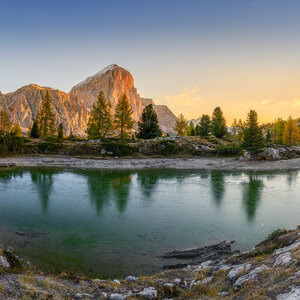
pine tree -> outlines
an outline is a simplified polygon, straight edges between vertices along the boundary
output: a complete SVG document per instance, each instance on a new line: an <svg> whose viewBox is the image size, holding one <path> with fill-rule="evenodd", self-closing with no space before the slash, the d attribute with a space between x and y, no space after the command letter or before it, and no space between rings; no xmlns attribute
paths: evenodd
<svg viewBox="0 0 300 300"><path fill-rule="evenodd" d="M109 132L113 127L111 107L110 103L107 101L102 91L100 91L97 101L93 104L90 117L88 124L88 132L89 138L104 138Z"/></svg>
<svg viewBox="0 0 300 300"><path fill-rule="evenodd" d="M262 150L264 146L264 141L262 132L261 128L258 124L257 114L255 110L251 110L248 114L247 120L245 124L244 132L244 136L243 147L250 152L254 153L258 152Z"/></svg>
<svg viewBox="0 0 300 300"><path fill-rule="evenodd" d="M46 91L46 93L37 116L37 119L39 131L41 137L54 136L55 132L55 117L53 111L52 113L51 104L51 100L50 96L49 91Z"/></svg>
<svg viewBox="0 0 300 300"><path fill-rule="evenodd" d="M17 137L23 137L23 134L19 123L18 123L14 125L12 129L12 134Z"/></svg>
<svg viewBox="0 0 300 300"><path fill-rule="evenodd" d="M225 118L224 119L223 113L220 107L216 107L213 112L211 123L211 129L212 133L215 137L220 138L224 137L227 133L227 130Z"/></svg>
<svg viewBox="0 0 300 300"><path fill-rule="evenodd" d="M296 121L293 120L290 116L285 125L283 137L283 143L287 145L296 145L299 143L300 139L299 129Z"/></svg>
<svg viewBox="0 0 300 300"><path fill-rule="evenodd" d="M60 123L58 129L58 133L57 131L58 137L59 139L63 139L63 127L62 123Z"/></svg>
<svg viewBox="0 0 300 300"><path fill-rule="evenodd" d="M187 122L188 121L184 118L183 114L180 114L177 119L176 121L175 128L174 128L177 133L178 136L185 136L187 132L188 127Z"/></svg>
<svg viewBox="0 0 300 300"><path fill-rule="evenodd" d="M199 125L197 134L200 136L204 137L208 137L210 133L211 127L211 121L209 115L202 115L199 122Z"/></svg>
<svg viewBox="0 0 300 300"><path fill-rule="evenodd" d="M3 110L1 111L0 112L0 134L3 134L8 133L11 127L11 124L7 113L5 113L7 112Z"/></svg>
<svg viewBox="0 0 300 300"><path fill-rule="evenodd" d="M132 109L131 109L129 101L125 93L123 93L118 100L118 102L115 109L115 128L119 131L121 139L123 139L127 137L128 136L128 132L132 129L133 125L133 122L131 117L132 113Z"/></svg>
<svg viewBox="0 0 300 300"><path fill-rule="evenodd" d="M138 122L138 132L137 136L138 138L149 139L162 136L162 132L158 123L157 115L153 108L152 104L147 105L143 110L141 121Z"/></svg>
<svg viewBox="0 0 300 300"><path fill-rule="evenodd" d="M37 120L34 120L33 123L32 127L30 131L30 137L33 138L39 138L40 136L39 131L38 124Z"/></svg>

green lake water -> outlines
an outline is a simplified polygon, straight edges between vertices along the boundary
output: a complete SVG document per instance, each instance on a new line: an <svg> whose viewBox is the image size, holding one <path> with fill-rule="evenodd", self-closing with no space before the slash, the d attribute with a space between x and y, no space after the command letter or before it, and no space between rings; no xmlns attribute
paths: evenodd
<svg viewBox="0 0 300 300"><path fill-rule="evenodd" d="M58 272L76 272L95 277L104 278L131 275L151 274L161 270L162 266L175 262L162 259L161 254L169 250L190 248L225 240L235 240L234 249L248 250L278 228L292 229L300 224L300 171L290 171L278 173L215 172L163 170L123 171L82 171L39 168L41 169L16 169L0 171L0 243L14 247L17 253L27 257L36 265L43 269Z"/></svg>

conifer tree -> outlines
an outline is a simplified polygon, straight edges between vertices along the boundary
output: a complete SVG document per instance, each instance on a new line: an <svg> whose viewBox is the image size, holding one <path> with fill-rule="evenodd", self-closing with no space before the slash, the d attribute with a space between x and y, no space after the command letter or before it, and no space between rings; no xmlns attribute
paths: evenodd
<svg viewBox="0 0 300 300"><path fill-rule="evenodd" d="M51 100L49 92L47 90L45 96L43 100L37 116L37 119L39 131L41 137L54 136L55 132L55 117L53 112L51 108Z"/></svg>
<svg viewBox="0 0 300 300"><path fill-rule="evenodd" d="M60 123L58 128L57 135L58 133L58 138L61 139L63 139L63 127L62 123Z"/></svg>
<svg viewBox="0 0 300 300"><path fill-rule="evenodd" d="M6 111L2 110L1 112L0 110L0 133L3 134L8 133L11 127L11 123L9 119L8 114L7 115Z"/></svg>
<svg viewBox="0 0 300 300"><path fill-rule="evenodd" d="M88 124L88 132L89 138L103 138L108 134L111 129L112 131L113 125L111 107L110 103L106 99L103 92L101 90L100 92L97 101L93 104Z"/></svg>
<svg viewBox="0 0 300 300"><path fill-rule="evenodd" d="M177 119L176 121L175 128L174 128L177 133L178 136L185 136L187 132L188 127L187 122L188 121L184 118L183 114L180 114Z"/></svg>
<svg viewBox="0 0 300 300"><path fill-rule="evenodd" d="M198 128L197 135L204 137L208 137L210 133L211 127L211 121L209 115L205 115L203 114L200 119Z"/></svg>
<svg viewBox="0 0 300 300"><path fill-rule="evenodd" d="M15 124L12 128L12 134L17 137L23 137L23 134L19 123Z"/></svg>
<svg viewBox="0 0 300 300"><path fill-rule="evenodd" d="M291 118L291 116L290 116L285 125L283 137L283 143L287 145L296 145L299 143L300 139L299 129L296 121Z"/></svg>
<svg viewBox="0 0 300 300"><path fill-rule="evenodd" d="M153 108L152 104L149 104L143 109L141 121L138 122L138 132L137 136L138 138L149 139L153 139L153 138L162 136L162 132L158 123L157 115Z"/></svg>
<svg viewBox="0 0 300 300"><path fill-rule="evenodd" d="M220 138L224 137L227 133L227 130L225 118L224 119L223 113L220 107L216 107L213 112L211 123L211 129L212 133L215 137Z"/></svg>
<svg viewBox="0 0 300 300"><path fill-rule="evenodd" d="M118 102L115 109L115 121L114 119L115 124L115 128L119 131L121 139L123 139L127 137L128 136L128 132L132 129L133 125L133 122L131 117L132 115L132 110L128 99L125 93L123 93L118 100Z"/></svg>
<svg viewBox="0 0 300 300"><path fill-rule="evenodd" d="M188 128L187 135L190 136L195 136L196 134L196 130L194 125L192 121L190 121Z"/></svg>
<svg viewBox="0 0 300 300"><path fill-rule="evenodd" d="M33 138L39 138L40 136L39 131L38 124L37 120L34 120L33 123L32 127L30 131L30 137Z"/></svg>
<svg viewBox="0 0 300 300"><path fill-rule="evenodd" d="M264 141L262 132L261 128L258 123L257 114L255 110L251 110L248 114L247 120L245 124L244 133L243 147L250 152L254 153L258 152L262 150L264 146Z"/></svg>

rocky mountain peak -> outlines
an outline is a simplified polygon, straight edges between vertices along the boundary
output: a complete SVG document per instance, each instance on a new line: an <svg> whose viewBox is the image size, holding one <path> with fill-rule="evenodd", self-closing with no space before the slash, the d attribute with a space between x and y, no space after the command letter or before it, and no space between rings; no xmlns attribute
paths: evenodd
<svg viewBox="0 0 300 300"><path fill-rule="evenodd" d="M107 99L109 100L113 108L116 106L118 99L122 93L126 94L132 107L134 120L137 121L142 111L142 103L139 95L134 85L134 81L133 77L130 72L123 68L115 64L112 64L103 69L99 72L76 85L71 89L70 94L74 95L81 99L89 111L96 100L98 96L100 91L102 91Z"/></svg>

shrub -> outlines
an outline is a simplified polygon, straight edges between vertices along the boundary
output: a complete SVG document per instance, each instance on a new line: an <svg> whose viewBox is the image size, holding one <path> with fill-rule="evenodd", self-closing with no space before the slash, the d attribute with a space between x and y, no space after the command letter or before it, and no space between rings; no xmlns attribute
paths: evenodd
<svg viewBox="0 0 300 300"><path fill-rule="evenodd" d="M152 145L152 149L154 152L155 153L161 155L166 155L164 156L176 154L178 153L178 149L177 146L173 140L161 140L163 141L158 141L154 144Z"/></svg>
<svg viewBox="0 0 300 300"><path fill-rule="evenodd" d="M137 152L138 150L136 147L132 146L130 146L127 142L109 141L104 141L102 144L103 149L104 149L109 152L112 152L113 154L113 155L121 157L122 156L126 156L131 155Z"/></svg>
<svg viewBox="0 0 300 300"><path fill-rule="evenodd" d="M3 155L17 153L21 153L25 152L26 145L25 145L28 140L28 139L21 137L17 137L13 135L7 134L8 135L0 136L0 154Z"/></svg>
<svg viewBox="0 0 300 300"><path fill-rule="evenodd" d="M37 148L38 152L45 153L55 153L62 149L62 145L58 143L45 142L37 144Z"/></svg>
<svg viewBox="0 0 300 300"><path fill-rule="evenodd" d="M226 144L228 145L221 144L217 146L217 153L220 155L237 155L241 154L242 150L242 146L240 144L232 143L230 144Z"/></svg>

